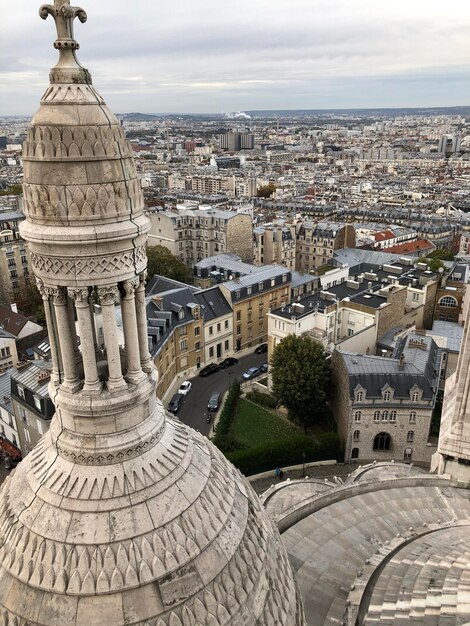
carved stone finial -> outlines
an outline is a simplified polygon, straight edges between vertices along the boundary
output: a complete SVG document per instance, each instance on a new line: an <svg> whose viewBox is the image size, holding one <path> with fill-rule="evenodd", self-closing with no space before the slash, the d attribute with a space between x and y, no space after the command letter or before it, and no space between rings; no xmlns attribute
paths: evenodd
<svg viewBox="0 0 470 626"><path fill-rule="evenodd" d="M60 55L58 63L50 72L50 79L51 83L80 83L91 84L91 76L87 69L83 68L78 61L74 51L79 49L79 43L74 39L73 32L73 20L77 17L83 24L87 19L87 14L82 8L70 6L70 0L55 0L54 5L48 4L42 5L39 10L39 14L42 19L47 19L48 15L52 15L55 21L57 30L57 38L53 45L59 51Z"/></svg>

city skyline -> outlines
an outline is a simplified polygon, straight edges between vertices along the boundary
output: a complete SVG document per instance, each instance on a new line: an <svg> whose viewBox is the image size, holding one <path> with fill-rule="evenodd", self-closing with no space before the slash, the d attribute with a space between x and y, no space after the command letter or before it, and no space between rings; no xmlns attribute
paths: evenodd
<svg viewBox="0 0 470 626"><path fill-rule="evenodd" d="M93 29L75 25L75 35L80 44L79 59L86 68L94 61L93 82L107 94L111 105L118 111L215 113L223 111L263 109L413 107L464 105L470 101L469 62L470 42L467 34L470 23L470 7L456 0L445 3L417 1L411 5L399 0L392 6L377 5L368 0L358 0L353 7L343 0L338 0L327 6L325 2L298 0L292 5L282 0L272 4L262 0L253 7L246 2L218 5L204 0L196 5L184 0L175 7L158 6L148 1L139 2L138 10L130 12L123 0L115 0L111 17L107 5L86 7ZM0 29L3 43L0 64L3 89L0 115L29 115L35 111L35 103L30 95L36 89L47 88L43 70L54 65L57 57L50 44L52 23L38 27L32 0L5 14ZM32 49L41 51L40 55L31 55Z"/></svg>

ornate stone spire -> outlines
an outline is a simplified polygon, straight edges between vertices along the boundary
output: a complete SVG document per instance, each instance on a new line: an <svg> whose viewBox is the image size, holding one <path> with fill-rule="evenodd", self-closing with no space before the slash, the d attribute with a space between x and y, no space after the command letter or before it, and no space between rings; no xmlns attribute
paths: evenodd
<svg viewBox="0 0 470 626"><path fill-rule="evenodd" d="M0 624L19 626L125 626L212 626L216 625L299 626L304 623L301 604L280 536L248 484L207 439L167 417L156 395L156 373L148 352L144 286L146 263L145 244L149 224L131 150L118 121L89 82L77 80L74 53L71 20L78 11L63 1L41 11L56 15L61 55L57 76L44 95L29 129L23 152L25 220L20 233L29 244L33 269L44 301L53 365L49 393L57 409L49 431L0 489ZM92 312L98 305L103 321L104 350L98 349ZM120 303L125 345L119 346L116 306Z"/></svg>
<svg viewBox="0 0 470 626"><path fill-rule="evenodd" d="M75 53L80 47L73 34L73 22L76 17L83 23L87 21L87 15L85 11L78 7L70 7L70 0L55 0L54 5L47 4L40 7L39 14L42 19L47 19L48 15L52 15L55 21L57 30L57 38L53 45L60 53L58 64L50 71L50 83L91 83L91 76L87 69L83 68L78 61Z"/></svg>

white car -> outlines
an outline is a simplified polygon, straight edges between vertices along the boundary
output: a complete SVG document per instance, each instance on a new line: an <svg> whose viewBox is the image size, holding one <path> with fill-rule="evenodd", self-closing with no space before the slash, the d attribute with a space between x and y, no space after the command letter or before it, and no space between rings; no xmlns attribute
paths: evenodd
<svg viewBox="0 0 470 626"><path fill-rule="evenodd" d="M192 387L192 383L189 381L184 381L180 386L177 393L183 396L185 396L188 394Z"/></svg>

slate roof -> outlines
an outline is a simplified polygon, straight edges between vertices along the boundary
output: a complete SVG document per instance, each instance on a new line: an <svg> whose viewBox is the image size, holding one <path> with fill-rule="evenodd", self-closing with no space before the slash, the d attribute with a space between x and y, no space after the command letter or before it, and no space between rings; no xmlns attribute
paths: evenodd
<svg viewBox="0 0 470 626"><path fill-rule="evenodd" d="M11 378L25 387L37 395L45 398L49 398L48 389L48 378L44 381L39 382L38 379L39 374L52 369L52 364L50 361L38 360L30 361L24 368L17 370L13 369Z"/></svg>
<svg viewBox="0 0 470 626"><path fill-rule="evenodd" d="M232 309L220 290L218 286L204 290L196 294L195 295L195 299L198 304L200 304L203 316L205 321L210 321L215 318L224 316L231 313Z"/></svg>
<svg viewBox="0 0 470 626"><path fill-rule="evenodd" d="M392 358L342 352L340 353L349 376L349 386L350 396L353 397L355 389L360 386L366 390L367 398L381 398L383 387L388 383L394 390L394 398L409 400L412 388L416 385L423 391L422 400L434 401L438 383L438 379L440 356L439 350L432 338L414 334L398 339L396 350ZM422 343L425 348L414 347L413 341ZM400 368L400 357L402 353L405 359L402 368Z"/></svg>
<svg viewBox="0 0 470 626"><path fill-rule="evenodd" d="M16 338L27 323L28 319L24 315L14 312L9 306L5 305L0 305L0 324L3 328L5 330Z"/></svg>
<svg viewBox="0 0 470 626"><path fill-rule="evenodd" d="M0 375L0 405L7 411L12 414L13 410L11 398L11 378L15 368L9 368L7 371Z"/></svg>

